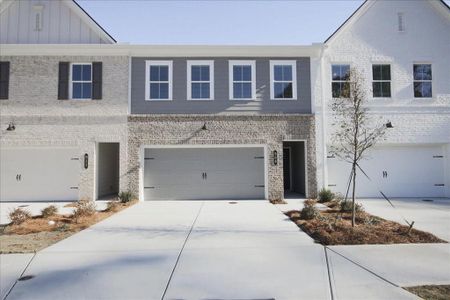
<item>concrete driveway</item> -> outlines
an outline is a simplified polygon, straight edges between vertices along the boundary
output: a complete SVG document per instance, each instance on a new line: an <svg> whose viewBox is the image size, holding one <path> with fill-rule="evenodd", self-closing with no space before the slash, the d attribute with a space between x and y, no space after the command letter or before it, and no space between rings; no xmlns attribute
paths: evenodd
<svg viewBox="0 0 450 300"><path fill-rule="evenodd" d="M119 213L32 256L22 256L22 260L3 254L0 259L10 262L10 267L1 269L3 279L2 286L8 286L1 298L12 299L278 299L330 299L333 293L335 299L378 299L387 297L393 299L417 299L413 295L337 254L316 244L274 206L265 201L239 201L234 204L224 201L156 202L140 203ZM20 276L30 276L29 280L15 282Z"/></svg>
<svg viewBox="0 0 450 300"><path fill-rule="evenodd" d="M362 203L366 211L370 213L386 219L392 220L406 225L403 217L407 219L409 222L414 221L415 223L414 228L432 233L443 240L450 241L450 199L446 198L395 198L390 201L396 206L395 210L385 199L358 199L358 202Z"/></svg>

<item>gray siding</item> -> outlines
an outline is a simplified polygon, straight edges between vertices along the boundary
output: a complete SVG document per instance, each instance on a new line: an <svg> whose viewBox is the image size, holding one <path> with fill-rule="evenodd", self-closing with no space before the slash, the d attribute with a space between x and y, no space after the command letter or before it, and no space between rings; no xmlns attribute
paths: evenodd
<svg viewBox="0 0 450 300"><path fill-rule="evenodd" d="M261 58L237 57L229 58L180 58L155 57L151 58L132 58L131 94L131 114L184 114L194 113L199 114L222 113L246 113L253 114L276 113L311 113L311 94L310 57L290 58L283 57L279 58L273 57ZM145 101L145 64L146 60L173 60L173 101ZM214 60L214 101L187 100L187 60ZM228 74L229 60L256 60L256 100L229 100L229 79ZM270 100L270 60L297 60L297 100Z"/></svg>

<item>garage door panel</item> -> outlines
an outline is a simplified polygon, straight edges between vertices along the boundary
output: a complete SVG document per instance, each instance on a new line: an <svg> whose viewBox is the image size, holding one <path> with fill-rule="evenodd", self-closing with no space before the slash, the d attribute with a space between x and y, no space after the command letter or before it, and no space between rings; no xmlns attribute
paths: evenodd
<svg viewBox="0 0 450 300"><path fill-rule="evenodd" d="M357 197L380 197L379 189L389 197L443 197L445 192L445 187L438 185L444 183L444 175L443 151L441 147L437 146L424 146L420 147L384 147L375 149L370 152L368 158L360 163L362 168L373 181L368 181L360 171L357 177ZM329 179L330 189L343 193L345 192L349 174L351 169L350 164L342 162L335 158L328 160Z"/></svg>
<svg viewBox="0 0 450 300"><path fill-rule="evenodd" d="M145 160L144 169L144 190L144 196L146 200L161 199L184 199L188 200L195 199L242 199L246 198L259 199L264 199L264 160L260 158L265 154L262 146L257 148L203 148L145 149L145 157L150 159Z"/></svg>
<svg viewBox="0 0 450 300"><path fill-rule="evenodd" d="M77 159L79 155L79 150L72 148L5 148L0 151L1 166L0 201L66 201L78 199L78 188L81 169L80 161Z"/></svg>

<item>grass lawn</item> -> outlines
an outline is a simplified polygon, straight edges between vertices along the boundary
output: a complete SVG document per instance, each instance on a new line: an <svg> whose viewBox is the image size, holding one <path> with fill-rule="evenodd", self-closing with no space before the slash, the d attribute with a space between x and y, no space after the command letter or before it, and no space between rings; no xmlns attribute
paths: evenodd
<svg viewBox="0 0 450 300"><path fill-rule="evenodd" d="M90 215L75 216L73 215L61 215L57 214L48 217L38 216L31 217L20 224L15 225L11 223L7 225L0 225L0 253L32 253L41 250L84 229L89 227L98 222L103 220L116 213L136 203L136 201L131 201L126 203L117 202L113 209L98 211ZM68 204L76 207L76 203L72 204Z"/></svg>
<svg viewBox="0 0 450 300"><path fill-rule="evenodd" d="M429 233L414 229L414 228L408 232L409 226L403 225L374 216L363 211L357 212L356 219L356 226L352 229L351 222L351 212L342 212L337 201L332 201L324 204L329 208L325 210L320 210L312 208L303 208L308 209L309 215L300 211L290 211L285 214L317 242L324 245L347 245L370 244L387 244L410 243L445 243L447 242ZM308 200L307 206L315 206L315 201Z"/></svg>
<svg viewBox="0 0 450 300"><path fill-rule="evenodd" d="M425 300L446 300L450 299L450 285L425 285L427 286L405 287L404 289L424 299Z"/></svg>

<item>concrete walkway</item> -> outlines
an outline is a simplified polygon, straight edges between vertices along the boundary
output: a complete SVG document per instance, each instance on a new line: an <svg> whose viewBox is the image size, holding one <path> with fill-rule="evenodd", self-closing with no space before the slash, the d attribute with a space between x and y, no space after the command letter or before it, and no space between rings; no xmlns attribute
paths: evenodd
<svg viewBox="0 0 450 300"><path fill-rule="evenodd" d="M36 254L27 267L28 262L24 259L15 268L1 269L4 274L8 273L8 282L2 284L2 297L13 287L6 299L278 299L333 299L378 299L382 298L401 299L417 299L413 295L337 253L316 244L274 206L264 201L238 201L235 205L225 201L193 201L189 202L158 202L140 203L105 220ZM22 273L34 277L29 280L14 282Z"/></svg>

